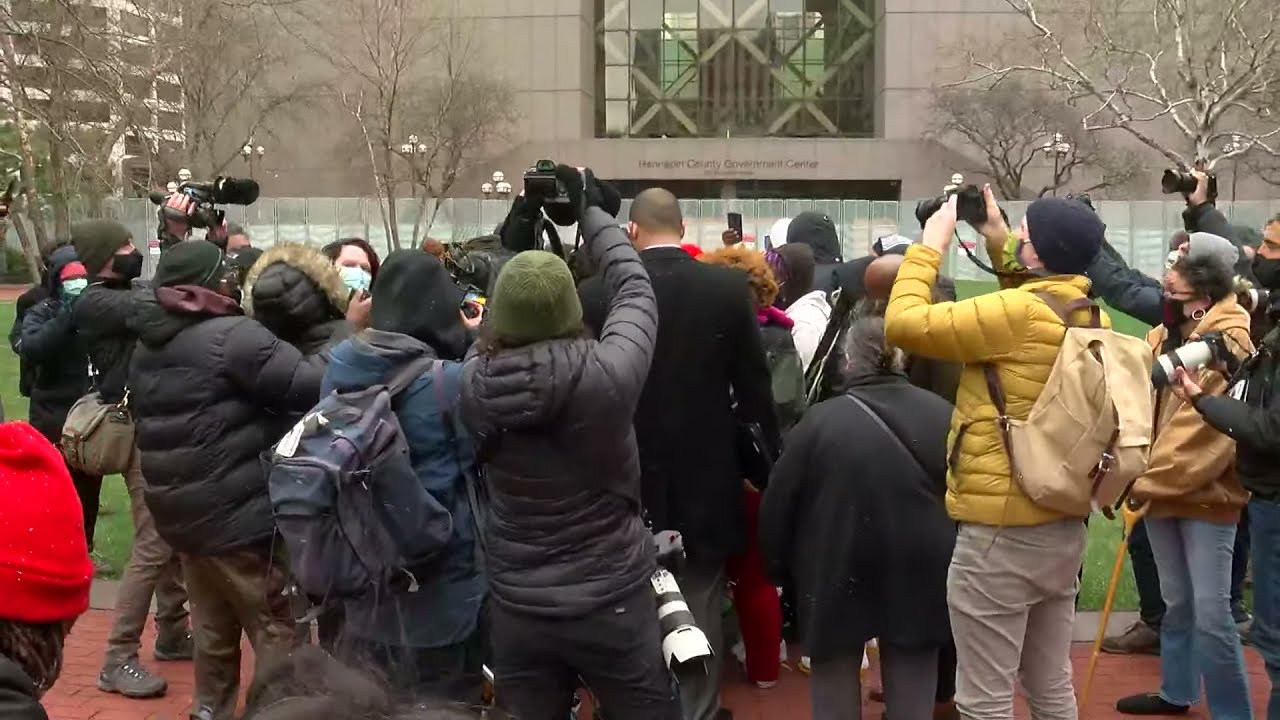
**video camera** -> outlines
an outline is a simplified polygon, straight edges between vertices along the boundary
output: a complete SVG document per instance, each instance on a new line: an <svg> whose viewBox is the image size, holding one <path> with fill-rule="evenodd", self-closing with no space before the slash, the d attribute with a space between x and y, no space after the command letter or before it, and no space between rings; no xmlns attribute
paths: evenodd
<svg viewBox="0 0 1280 720"><path fill-rule="evenodd" d="M258 200L260 189L258 183L251 179L219 177L211 182L184 181L173 194L150 192L149 198L153 204L158 206L159 226L157 234L165 247L184 240L187 233L194 227L208 230L208 239L217 242L225 223L225 212L214 205L250 205Z"/></svg>
<svg viewBox="0 0 1280 720"><path fill-rule="evenodd" d="M1237 299L1240 305L1246 309L1251 314L1255 313L1260 309L1269 309L1272 307L1271 302L1271 294L1269 290L1265 288L1251 288L1237 293Z"/></svg>
<svg viewBox="0 0 1280 720"><path fill-rule="evenodd" d="M957 219L975 226L983 225L987 221L986 202L982 190L975 185L970 184L949 189L943 195L933 198L922 200L917 204L915 215L921 227L954 195L957 197Z"/></svg>
<svg viewBox="0 0 1280 720"><path fill-rule="evenodd" d="M1177 367L1185 368L1189 372L1196 372L1207 365L1216 362L1225 365L1227 377L1233 376L1238 369L1240 362L1228 346L1226 337L1221 331L1211 331L1201 335L1199 339L1188 343L1170 352L1157 356L1152 368L1152 383L1155 388L1161 389L1173 383Z"/></svg>
<svg viewBox="0 0 1280 720"><path fill-rule="evenodd" d="M1189 195L1195 192L1198 185L1198 179L1190 173L1169 169L1164 171L1161 180L1161 189L1163 194L1178 194ZM1208 173L1208 202L1214 202L1218 196L1218 187L1216 174Z"/></svg>

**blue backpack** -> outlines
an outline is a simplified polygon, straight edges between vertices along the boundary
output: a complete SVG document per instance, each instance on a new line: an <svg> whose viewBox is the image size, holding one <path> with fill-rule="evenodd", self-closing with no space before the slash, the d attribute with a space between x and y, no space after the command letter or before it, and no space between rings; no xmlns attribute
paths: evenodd
<svg viewBox="0 0 1280 720"><path fill-rule="evenodd" d="M291 570L300 591L322 601L353 599L396 583L415 592L418 584L415 574L445 546L454 532L451 513L423 488L411 464L408 445L394 410L395 399L439 361L424 357L399 370L382 384L351 393L334 392L324 398L285 435L270 453L268 486L277 528L287 546Z"/></svg>

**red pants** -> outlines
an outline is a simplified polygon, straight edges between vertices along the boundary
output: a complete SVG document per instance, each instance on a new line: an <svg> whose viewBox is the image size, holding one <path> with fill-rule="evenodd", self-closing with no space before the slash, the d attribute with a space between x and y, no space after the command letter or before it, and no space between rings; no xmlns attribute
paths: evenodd
<svg viewBox="0 0 1280 720"><path fill-rule="evenodd" d="M744 506L748 535L748 546L743 554L730 558L727 564L727 575L732 585L732 596L745 649L748 680L755 683L777 682L780 671L780 649L782 638L782 617L781 602L776 588L765 573L763 558L759 547L758 530L761 493L748 490L744 495Z"/></svg>

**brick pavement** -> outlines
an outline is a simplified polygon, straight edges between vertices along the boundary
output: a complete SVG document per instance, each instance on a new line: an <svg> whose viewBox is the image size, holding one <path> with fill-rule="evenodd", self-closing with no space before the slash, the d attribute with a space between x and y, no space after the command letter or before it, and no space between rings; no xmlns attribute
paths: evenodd
<svg viewBox="0 0 1280 720"><path fill-rule="evenodd" d="M103 693L95 688L112 614L103 610L92 610L79 620L67 643L64 671L59 681L43 700L52 720L184 720L193 695L191 663L155 663L150 661L154 630L150 628L144 638L143 660L169 680L169 694L163 699L137 701ZM735 720L806 720L810 717L807 695L807 680L799 673L785 668L779 686L767 691L755 690L747 685L737 668L730 670L726 683L727 706L734 711ZM1106 720L1123 717L1114 712L1114 700L1120 696L1154 689L1158 682L1158 659L1150 657L1103 656L1095 683L1094 698L1081 714L1082 720ZM1255 701L1255 716L1263 718L1269 685L1260 659L1254 651L1248 650L1250 681ZM1077 644L1073 652L1077 675L1083 673L1088 657L1088 644ZM864 717L878 720L881 707L869 704L864 707ZM1029 717L1025 706L1019 703L1018 718ZM1208 717L1202 707L1188 717Z"/></svg>

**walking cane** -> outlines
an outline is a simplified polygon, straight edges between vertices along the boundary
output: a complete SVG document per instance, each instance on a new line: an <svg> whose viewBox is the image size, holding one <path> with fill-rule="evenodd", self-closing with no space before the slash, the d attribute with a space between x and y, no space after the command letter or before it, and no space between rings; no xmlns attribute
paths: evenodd
<svg viewBox="0 0 1280 720"><path fill-rule="evenodd" d="M1109 585L1100 618L1097 633L1091 653L1078 703L1079 713L1083 718L1091 687L1121 574L1130 536L1135 525L1148 512L1149 503L1144 504L1135 510L1131 508L1130 503L1126 501L1122 507L1122 518L1124 527L1122 539L1118 545Z"/></svg>

